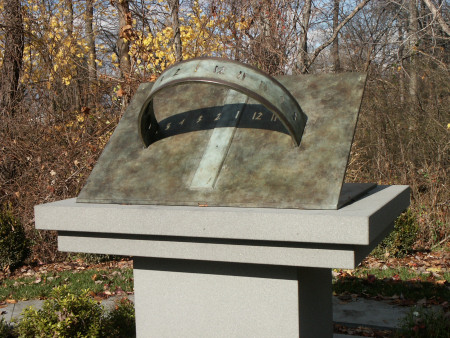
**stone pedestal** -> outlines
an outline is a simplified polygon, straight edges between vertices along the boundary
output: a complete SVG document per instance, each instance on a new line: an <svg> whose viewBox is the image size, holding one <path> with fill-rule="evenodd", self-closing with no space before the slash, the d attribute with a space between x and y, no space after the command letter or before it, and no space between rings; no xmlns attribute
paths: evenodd
<svg viewBox="0 0 450 338"><path fill-rule="evenodd" d="M392 228L396 217L409 206L409 188L405 186L379 186L356 201L338 210L309 210L213 207L92 204L78 203L73 199L35 206L36 229L58 230L58 244L61 251L125 255L134 257L135 300L138 337L299 337L332 337L331 268L354 268Z"/></svg>

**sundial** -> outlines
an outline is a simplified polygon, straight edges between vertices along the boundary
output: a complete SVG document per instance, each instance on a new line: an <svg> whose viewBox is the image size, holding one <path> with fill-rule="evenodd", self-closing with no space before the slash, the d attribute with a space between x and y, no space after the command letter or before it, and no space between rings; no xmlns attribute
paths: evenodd
<svg viewBox="0 0 450 338"><path fill-rule="evenodd" d="M77 199L77 202L101 203L253 207L308 209L337 209L374 185L342 186L365 83L365 75L361 73L281 76L273 78L250 66L230 60L215 58L199 58L178 63L164 71L155 83L142 83L130 104Z"/></svg>

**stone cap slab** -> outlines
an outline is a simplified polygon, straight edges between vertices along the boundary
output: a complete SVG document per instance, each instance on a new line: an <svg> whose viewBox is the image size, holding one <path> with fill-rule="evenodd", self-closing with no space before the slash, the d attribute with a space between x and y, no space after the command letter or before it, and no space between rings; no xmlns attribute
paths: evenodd
<svg viewBox="0 0 450 338"><path fill-rule="evenodd" d="M232 240L275 241L301 243L320 243L354 245L371 245L391 226L398 215L408 207L410 202L410 191L408 186L378 186L357 200L337 210L308 210L261 208L209 207L179 206L100 204L77 203L75 198L35 206L35 223L37 229L65 232L72 232L153 236L168 236Z"/></svg>

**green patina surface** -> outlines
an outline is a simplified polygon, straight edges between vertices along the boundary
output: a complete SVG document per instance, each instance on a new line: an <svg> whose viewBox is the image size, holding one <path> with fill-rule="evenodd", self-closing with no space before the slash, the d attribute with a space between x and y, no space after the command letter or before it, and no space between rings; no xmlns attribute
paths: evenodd
<svg viewBox="0 0 450 338"><path fill-rule="evenodd" d="M283 76L276 78L294 97L308 118L299 147L293 142L292 137L277 115L252 98L243 99L243 95L230 95L230 89L205 83L189 83L163 89L154 97L154 113L159 126L159 138L146 148L141 140L139 128L139 116L143 105L148 102L152 86L148 83L141 85L111 138L78 198L77 202L176 205L191 205L319 209L335 209L355 197L353 191L341 191L365 83L365 75L357 73ZM214 147L215 141L223 159L214 161L221 164L211 169L217 174L213 185L200 186L192 183L204 157L214 157ZM233 128L232 132L216 132L221 128ZM371 186L360 186L359 193L363 191Z"/></svg>
<svg viewBox="0 0 450 338"><path fill-rule="evenodd" d="M201 82L231 88L256 100L275 115L293 138L294 143L299 146L307 119L296 100L287 89L275 79L257 69L235 61L217 58L197 58L177 63L163 72L153 86L138 119L141 136L146 147L160 138L161 132L157 127L158 123L154 120L153 97L162 90L184 83L196 83Z"/></svg>

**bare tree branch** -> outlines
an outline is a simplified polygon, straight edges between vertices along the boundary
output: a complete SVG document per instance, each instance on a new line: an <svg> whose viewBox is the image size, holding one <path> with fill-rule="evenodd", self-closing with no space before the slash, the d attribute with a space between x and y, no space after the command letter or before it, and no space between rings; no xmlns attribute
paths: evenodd
<svg viewBox="0 0 450 338"><path fill-rule="evenodd" d="M447 35L449 35L450 37L450 28L445 21L442 16L440 12L431 0L423 0L431 12L433 16L438 22Z"/></svg>
<svg viewBox="0 0 450 338"><path fill-rule="evenodd" d="M313 63L320 53L334 41L337 37L341 29L360 11L370 0L363 0L362 2L358 4L350 14L338 25L334 31L332 36L324 43L317 48L309 59L307 64L302 72L306 72L308 69Z"/></svg>

